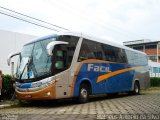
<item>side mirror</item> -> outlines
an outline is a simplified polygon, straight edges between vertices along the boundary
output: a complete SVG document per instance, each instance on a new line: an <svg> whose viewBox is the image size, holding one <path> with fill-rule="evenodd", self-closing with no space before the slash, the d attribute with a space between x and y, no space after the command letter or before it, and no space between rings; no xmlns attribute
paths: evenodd
<svg viewBox="0 0 160 120"><path fill-rule="evenodd" d="M60 41L52 41L54 42L50 42L47 46L47 48L46 48L49 56L52 56L53 55L52 51L53 51L55 45L62 44L68 44L68 42Z"/></svg>
<svg viewBox="0 0 160 120"><path fill-rule="evenodd" d="M8 66L10 66L11 60L11 58L17 55L20 55L21 52L15 52L17 53L12 53L8 55L7 62Z"/></svg>

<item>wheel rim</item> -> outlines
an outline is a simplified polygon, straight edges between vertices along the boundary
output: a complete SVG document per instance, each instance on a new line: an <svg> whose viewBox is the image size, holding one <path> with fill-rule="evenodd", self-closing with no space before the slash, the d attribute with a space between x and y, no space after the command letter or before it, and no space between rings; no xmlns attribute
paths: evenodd
<svg viewBox="0 0 160 120"><path fill-rule="evenodd" d="M88 94L86 89L82 88L81 91L81 97L84 99L86 99Z"/></svg>
<svg viewBox="0 0 160 120"><path fill-rule="evenodd" d="M135 92L138 93L139 93L139 88L137 84L135 84Z"/></svg>

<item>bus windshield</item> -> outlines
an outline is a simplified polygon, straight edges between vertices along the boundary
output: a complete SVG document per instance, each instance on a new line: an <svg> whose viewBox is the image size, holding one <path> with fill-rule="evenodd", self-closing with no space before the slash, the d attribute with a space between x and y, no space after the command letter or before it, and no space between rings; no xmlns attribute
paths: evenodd
<svg viewBox="0 0 160 120"><path fill-rule="evenodd" d="M29 43L24 46L21 52L17 66L17 70L16 75L17 81L21 82L25 82L36 81L40 80L63 71L69 68L71 64L75 49L79 39L78 37L70 36L61 36L55 35L55 36L48 38ZM49 56L46 49L48 44L54 41L62 41L70 43L66 45L57 45L54 47L53 54L52 56Z"/></svg>
<svg viewBox="0 0 160 120"><path fill-rule="evenodd" d="M49 43L55 40L57 38L52 38L43 40L33 43L29 44L24 46L20 55L18 63L16 75L17 79L22 79L20 80L27 79L32 79L43 76L49 74L50 74L51 62L51 56L48 56L46 48L48 44Z"/></svg>

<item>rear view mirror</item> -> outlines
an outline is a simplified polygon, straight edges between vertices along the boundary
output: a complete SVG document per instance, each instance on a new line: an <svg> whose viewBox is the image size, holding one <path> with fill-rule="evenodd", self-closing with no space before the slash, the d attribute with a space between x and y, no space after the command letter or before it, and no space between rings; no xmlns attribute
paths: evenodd
<svg viewBox="0 0 160 120"><path fill-rule="evenodd" d="M68 44L68 42L60 41L52 41L54 42L50 42L47 46L47 48L46 48L49 56L52 56L53 55L52 51L53 51L55 45L62 44Z"/></svg>
<svg viewBox="0 0 160 120"><path fill-rule="evenodd" d="M7 62L8 66L10 66L11 60L11 58L17 55L20 55L21 52L18 52L14 53L10 53L12 54L8 55Z"/></svg>

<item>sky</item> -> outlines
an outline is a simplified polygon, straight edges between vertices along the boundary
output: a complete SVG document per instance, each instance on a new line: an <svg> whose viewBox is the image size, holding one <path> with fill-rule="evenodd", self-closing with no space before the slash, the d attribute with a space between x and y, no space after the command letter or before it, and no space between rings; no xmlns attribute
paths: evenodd
<svg viewBox="0 0 160 120"><path fill-rule="evenodd" d="M28 15L65 28L69 29L70 31L81 32L98 38L102 38L113 42L121 44L125 41L129 41L143 39L160 40L160 0L0 0L0 6ZM16 19L0 14L0 29L22 33L37 36L42 36L55 33L55 31L39 27Z"/></svg>

